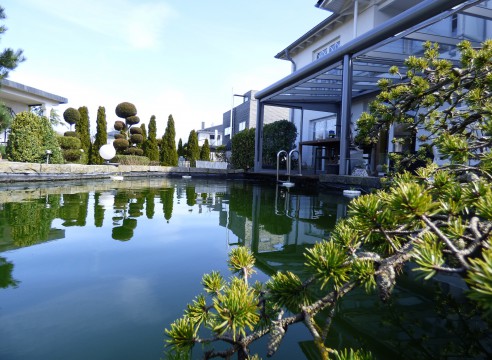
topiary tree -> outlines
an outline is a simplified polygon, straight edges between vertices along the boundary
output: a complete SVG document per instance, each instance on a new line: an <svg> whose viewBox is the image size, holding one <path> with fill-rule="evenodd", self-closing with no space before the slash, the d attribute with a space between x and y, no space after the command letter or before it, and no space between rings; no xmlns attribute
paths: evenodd
<svg viewBox="0 0 492 360"><path fill-rule="evenodd" d="M190 160L190 166L195 168L196 164L196 160L199 159L200 153L200 148L198 144L198 139L197 134L195 130L191 130L189 136L187 146L186 157L189 162Z"/></svg>
<svg viewBox="0 0 492 360"><path fill-rule="evenodd" d="M76 162L80 160L82 156L81 147L81 141L78 137L68 136L64 136L62 137L58 137L58 142L60 147L61 147L64 160L69 163Z"/></svg>
<svg viewBox="0 0 492 360"><path fill-rule="evenodd" d="M205 141L202 147L201 146L200 156L200 160L206 161L210 161L210 147L208 141L208 139L205 139Z"/></svg>
<svg viewBox="0 0 492 360"><path fill-rule="evenodd" d="M167 124L165 132L162 138L162 141L160 157L161 165L166 166L178 166L178 157L176 149L175 136L175 130L174 121L172 115L169 115Z"/></svg>
<svg viewBox="0 0 492 360"><path fill-rule="evenodd" d="M70 107L64 111L63 116L64 120L69 124L70 128L70 130L72 129L72 125L76 124L80 119L80 114L78 110L74 108Z"/></svg>
<svg viewBox="0 0 492 360"><path fill-rule="evenodd" d="M144 150L144 155L150 159L150 161L156 162L159 161L159 148L157 142L157 132L156 117L152 114L149 124L149 129L148 138L145 143Z"/></svg>
<svg viewBox="0 0 492 360"><path fill-rule="evenodd" d="M486 316L486 311L492 310L492 147L492 40L487 40L480 49L473 49L469 42L459 44L462 68L458 68L448 60L439 59L437 46L426 44L424 58L411 57L405 62L406 76L396 84L388 80L380 80L381 92L366 114L358 120L359 141L372 143L391 126L405 124L414 129L420 141L439 152L440 157L449 161L440 167L434 164L408 172L396 173L382 190L356 198L350 203L347 218L338 222L328 239L316 244L305 252L306 281L289 271L275 273L267 283L250 285L248 279L254 270L254 257L244 248L235 248L230 252L229 267L237 275L227 282L217 271L204 275L202 281L205 291L212 297L211 302L202 294L188 305L184 316L170 325L166 332L173 353L187 353L196 343L207 344L206 358L229 357L236 353L240 359L248 358L251 343L268 333L269 339L267 355L273 356L288 330L296 323L304 323L312 336L321 358L350 359L371 359L371 355L362 350L337 350L326 345L333 319L340 312L339 302L351 291L377 291L382 301L388 301L405 264L412 262L414 270L427 279L439 274L454 274L454 281L464 278L470 289L466 294L478 307L470 317ZM404 154L398 161L410 161L416 154ZM391 72L398 74L400 69L392 68ZM220 341L224 346L214 347ZM202 338L208 328L209 333Z"/></svg>
<svg viewBox="0 0 492 360"><path fill-rule="evenodd" d="M96 128L96 135L94 143L92 145L90 155L90 159L89 164L99 165L104 164L104 159L102 159L99 153L100 148L107 143L107 124L105 111L104 107L100 106L97 113Z"/></svg>
<svg viewBox="0 0 492 360"><path fill-rule="evenodd" d="M266 165L276 165L277 154L280 150L284 150L288 152L295 148L295 142L297 135L297 130L295 125L287 120L279 120L264 126L263 131L263 163Z"/></svg>
<svg viewBox="0 0 492 360"><path fill-rule="evenodd" d="M50 163L63 163L63 160L60 148L56 138L56 134L53 130L47 118L38 116L29 112L22 112L16 115L12 123L10 134L8 139L6 151L7 159L11 161L41 163L46 162L47 156L46 150L52 151L49 159Z"/></svg>
<svg viewBox="0 0 492 360"><path fill-rule="evenodd" d="M231 165L236 169L242 169L247 170L254 166L254 154L255 132L255 128L250 129L246 129L238 133L232 138Z"/></svg>
<svg viewBox="0 0 492 360"><path fill-rule="evenodd" d="M125 153L130 154L130 151L127 151L131 143L137 146L137 142L132 141L138 141L142 142L144 138L138 137L131 137L129 132L132 127L140 122L139 116L136 116L137 110L134 104L127 102L122 102L116 106L115 112L118 117L125 119L125 121L116 121L114 125L115 130L119 131L125 135L125 139L117 139L120 140L117 144L113 143L118 153L123 154ZM136 152L132 150L131 153L133 154ZM126 139L127 142L121 141Z"/></svg>

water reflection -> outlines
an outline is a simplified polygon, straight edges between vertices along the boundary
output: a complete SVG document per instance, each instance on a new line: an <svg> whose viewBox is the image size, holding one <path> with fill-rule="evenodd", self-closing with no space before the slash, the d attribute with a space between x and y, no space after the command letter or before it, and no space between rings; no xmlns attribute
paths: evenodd
<svg viewBox="0 0 492 360"><path fill-rule="evenodd" d="M57 292L67 292L67 298L78 299L100 288L105 289L119 283L126 284L123 296L98 295L97 301L84 298L83 304L90 303L89 314L98 309L101 314L113 314L114 302L122 305L122 298L135 305L138 314L133 321L143 318L153 320L156 314L141 310L173 306L178 310L156 324L157 347L161 346L163 327L180 315L185 304L200 291L190 287L199 283L202 273L226 266L225 259L228 247L240 244L249 247L255 253L258 268L268 276L279 270L290 270L303 276L303 253L305 248L328 236L338 218L345 216L348 199L333 193L304 193L295 188L269 187L247 182L153 180L100 182L52 187L36 184L37 188L0 188L0 251L13 250L0 254L0 287L28 291L25 300L49 295L34 292L42 285L29 289L28 283L42 283L43 279L32 280L41 265L48 266L47 255L60 262L39 273L49 277L55 298L59 299ZM448 291L437 302L435 289L424 286L413 279L402 277L391 304L381 304L376 297L355 293L341 303L339 315L334 324L334 337L329 340L333 346L367 346L382 359L403 358L402 353L417 358L442 358L447 350L438 346L453 339L454 354L474 355L480 335L473 332L464 320L468 313L450 300ZM66 267L62 247L40 247L41 255L30 246L84 233L85 229L91 229L96 235L90 234L76 245L70 266ZM19 257L26 265L19 275L14 272L14 262L9 255L22 248ZM306 358L313 344L307 340L291 345L302 348ZM91 265L71 275L60 274L60 266L68 272L77 269L77 263ZM137 293L157 297L143 307ZM58 290L58 283L74 283L75 290ZM199 255L189 260L190 248L199 248ZM183 280L180 275L192 271L194 280ZM102 299L111 299L106 308L99 308ZM123 327L115 320L124 315L118 313L112 320L116 322L114 329ZM14 312L12 325L20 318L27 319L23 313L16 318ZM15 308L17 301L6 297L12 304L10 308ZM84 247L91 241L96 251ZM89 290L79 290L85 284L91 284ZM59 313L60 300L52 312ZM43 308L40 314L46 314L52 310ZM161 285L161 294L152 293ZM173 298L169 300L169 289L173 289ZM179 290L185 294L181 297L174 295ZM485 329L481 323L472 329ZM99 315L94 323L101 324ZM51 252L54 248L62 253Z"/></svg>

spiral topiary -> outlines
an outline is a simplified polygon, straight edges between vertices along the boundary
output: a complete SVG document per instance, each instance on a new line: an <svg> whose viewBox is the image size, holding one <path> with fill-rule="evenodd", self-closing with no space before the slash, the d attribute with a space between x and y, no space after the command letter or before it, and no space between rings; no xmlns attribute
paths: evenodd
<svg viewBox="0 0 492 360"><path fill-rule="evenodd" d="M80 114L78 110L74 108L70 107L71 108L68 108L64 111L63 116L64 120L71 126L76 123L80 120Z"/></svg>
<svg viewBox="0 0 492 360"><path fill-rule="evenodd" d="M118 104L115 110L116 115L121 118L126 118L131 117L136 115L137 113L136 106L131 103L127 102L123 102L119 104Z"/></svg>

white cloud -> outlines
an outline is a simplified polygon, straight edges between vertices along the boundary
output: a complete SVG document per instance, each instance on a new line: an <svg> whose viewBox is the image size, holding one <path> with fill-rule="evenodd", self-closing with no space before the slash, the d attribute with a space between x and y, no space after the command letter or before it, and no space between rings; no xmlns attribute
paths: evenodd
<svg viewBox="0 0 492 360"><path fill-rule="evenodd" d="M60 19L105 36L117 39L126 45L139 49L157 48L162 38L166 21L175 14L172 8L163 2L142 2L127 0L107 0L103 1L93 0L51 0L40 2L36 0L29 0L32 5Z"/></svg>

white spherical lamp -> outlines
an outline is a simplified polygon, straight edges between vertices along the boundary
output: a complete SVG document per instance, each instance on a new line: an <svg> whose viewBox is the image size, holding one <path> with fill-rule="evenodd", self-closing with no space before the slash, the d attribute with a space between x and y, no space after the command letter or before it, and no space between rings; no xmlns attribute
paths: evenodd
<svg viewBox="0 0 492 360"><path fill-rule="evenodd" d="M105 160L108 161L115 157L116 153L116 151L112 144L107 144L100 147L99 152L100 156Z"/></svg>

